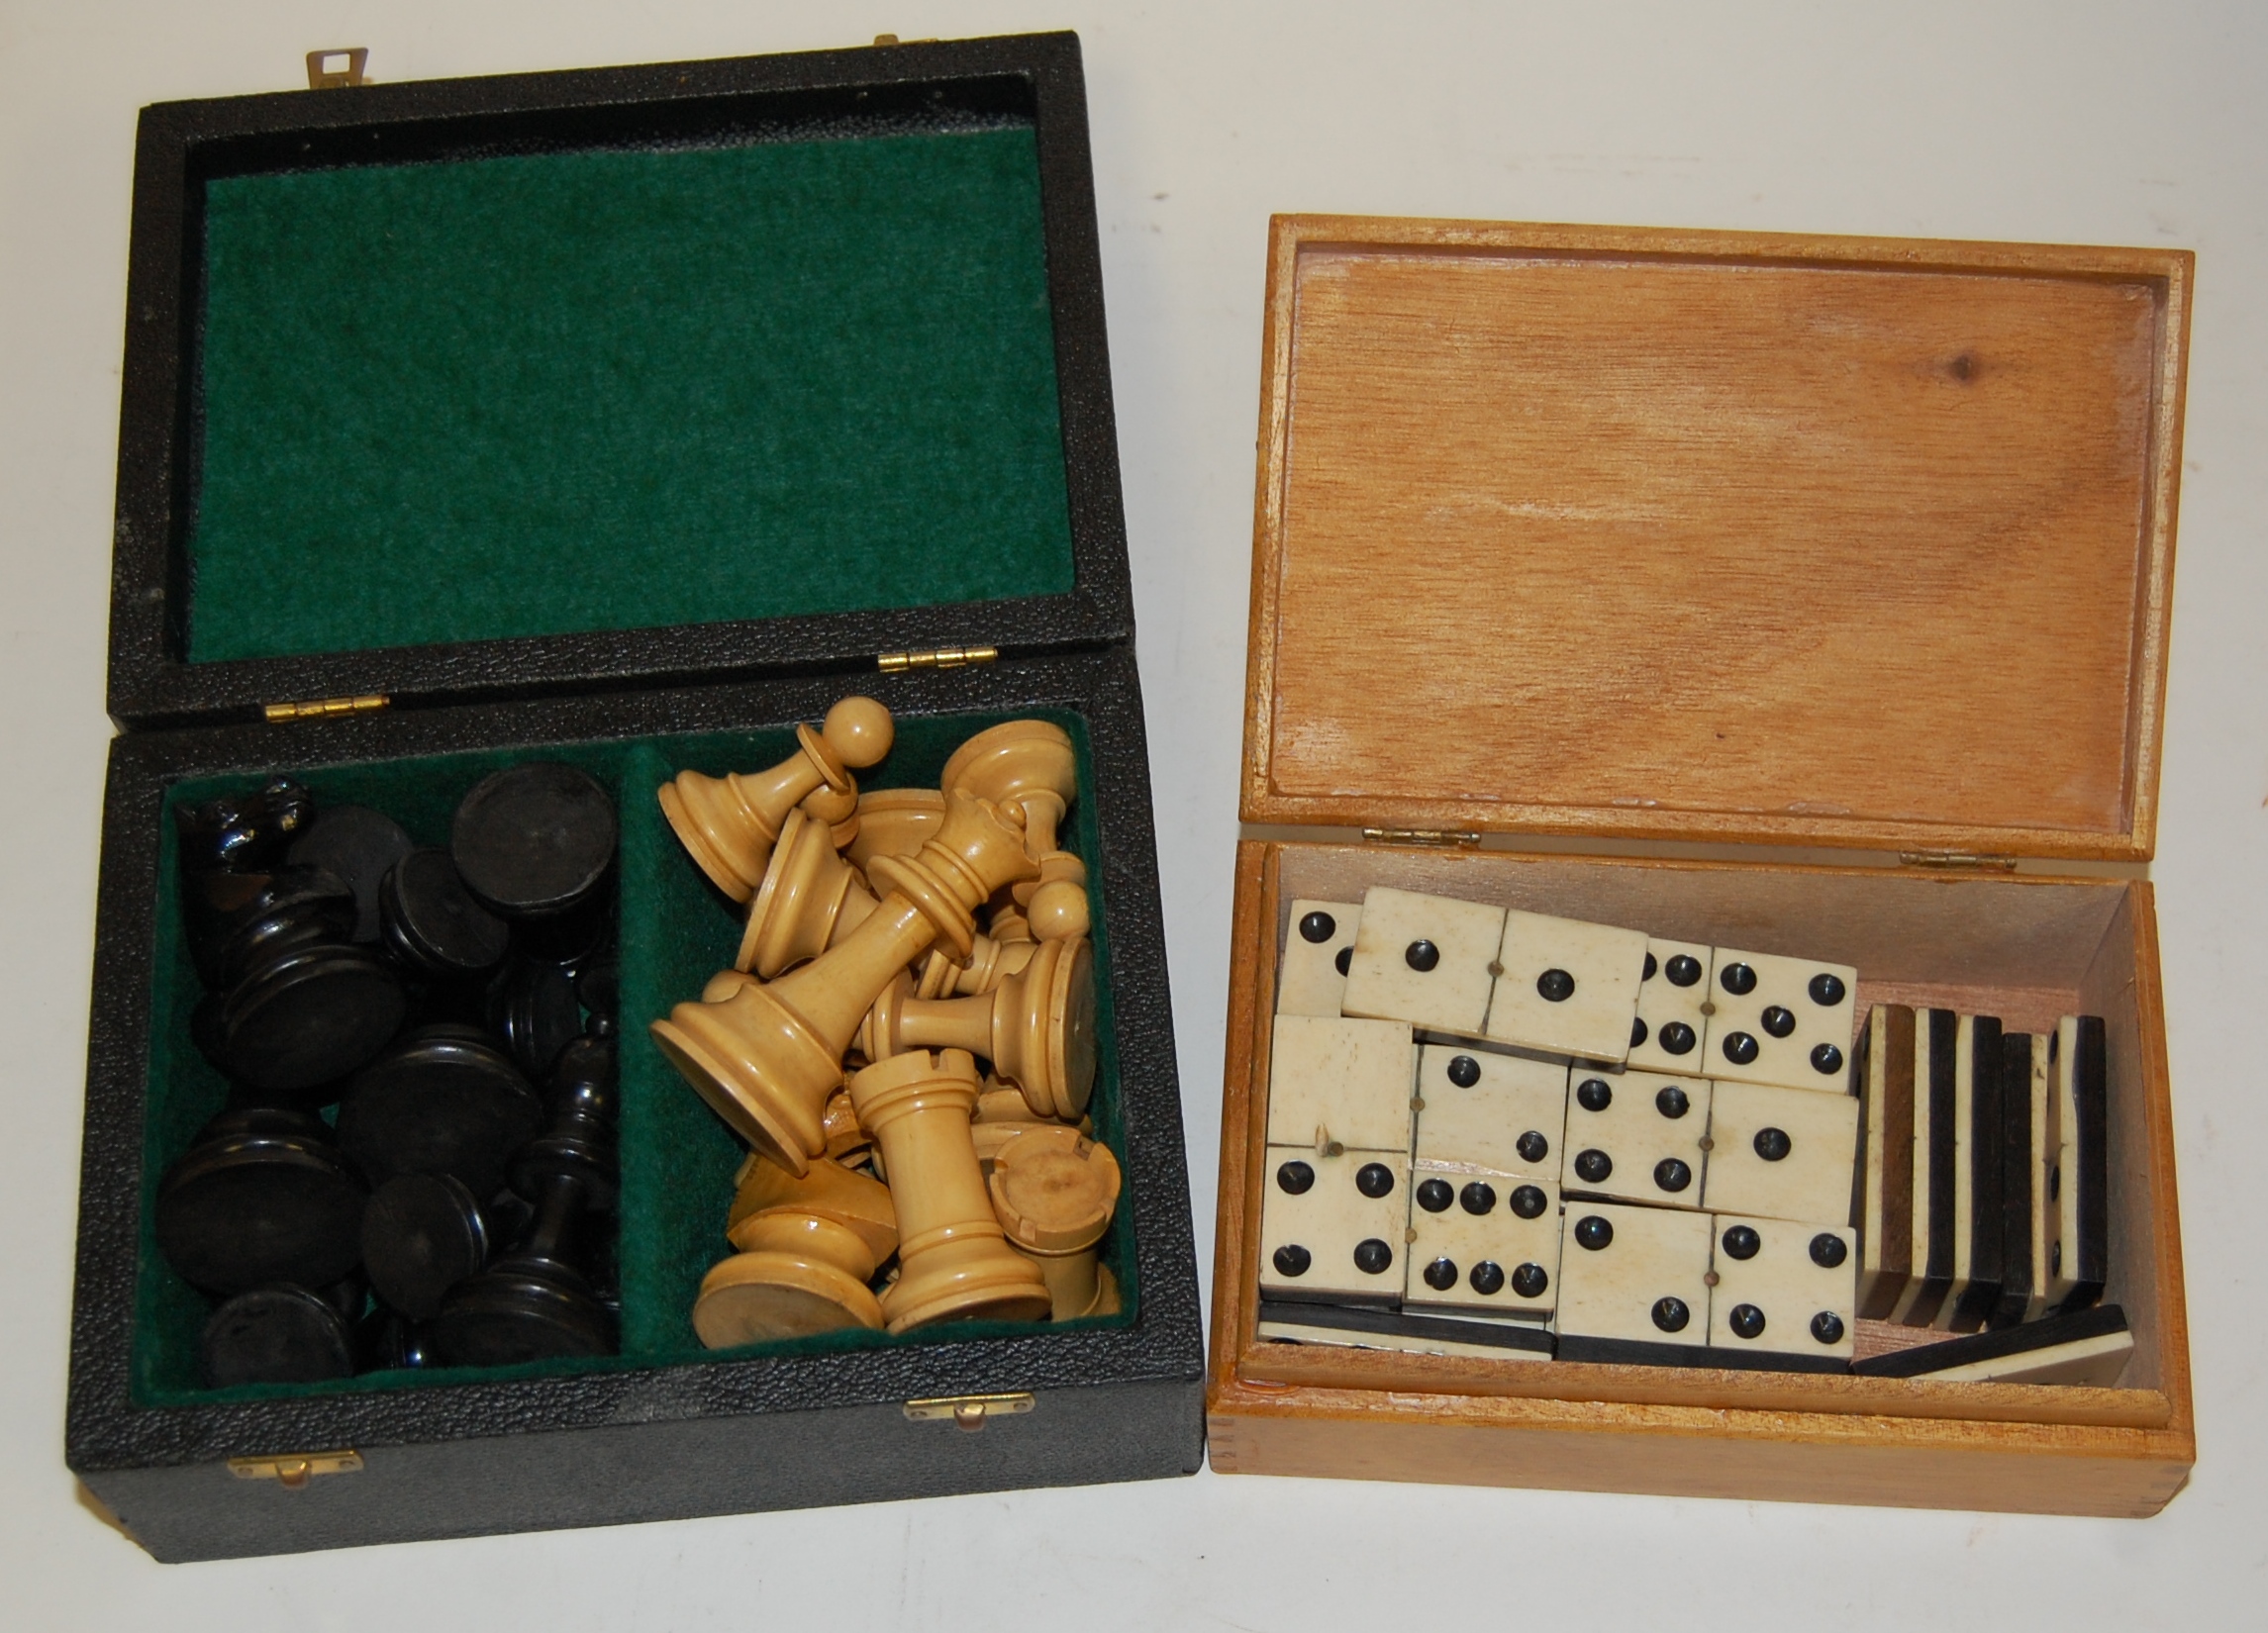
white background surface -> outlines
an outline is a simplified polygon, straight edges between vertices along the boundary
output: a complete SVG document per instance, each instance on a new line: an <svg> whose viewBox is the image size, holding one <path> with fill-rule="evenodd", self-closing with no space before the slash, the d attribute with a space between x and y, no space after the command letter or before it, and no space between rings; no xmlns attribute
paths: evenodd
<svg viewBox="0 0 2268 1633"><path fill-rule="evenodd" d="M2263 932L2268 584L2268 10L2229 6L1563 7L1498 5L848 4L120 3L0 1L0 1626L611 1629L923 1626L1779 1628L2262 1625L2268 1542L2268 1402L2262 1399L2268 934ZM148 101L293 87L310 47L363 43L384 80L728 54L1069 26L1083 35L1200 1263L1210 1263L1266 216L1288 209L2172 245L2199 251L2157 879L2159 885L2200 1445L2193 1485L2155 1521L2106 1522L1228 1477L160 1568L76 1505L60 1447L102 758L108 545L135 109Z"/></svg>

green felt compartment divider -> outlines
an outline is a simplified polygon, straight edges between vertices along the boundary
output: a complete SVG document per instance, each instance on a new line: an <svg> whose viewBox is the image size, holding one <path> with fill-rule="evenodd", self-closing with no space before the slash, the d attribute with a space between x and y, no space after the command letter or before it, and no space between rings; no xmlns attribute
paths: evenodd
<svg viewBox="0 0 2268 1633"><path fill-rule="evenodd" d="M323 767L295 773L322 805L362 803L387 812L421 843L445 843L455 802L484 774L532 758L561 759L587 770L616 794L622 828L618 867L622 1032L621 1192L616 1248L623 1298L620 1356L502 1369L373 1373L321 1385L204 1390L197 1377L196 1343L210 1304L169 1268L154 1247L152 1204L160 1176L226 1099L227 1084L190 1042L189 1015L202 993L182 933L172 807L251 785L244 776L190 780L168 789L160 838L150 1080L148 1084L140 1256L134 1327L133 1398L139 1406L189 1405L694 1362L718 1355L807 1354L1034 1332L1029 1325L963 1322L900 1337L854 1330L717 1353L700 1347L688 1315L702 1275L729 1250L721 1231L743 1149L651 1045L644 1023L688 998L731 959L740 939L740 912L709 884L679 846L652 794L660 783L686 767L715 775L775 764L795 747L792 729L581 743ZM863 788L934 786L951 752L969 736L1011 715L901 716L893 754L860 781ZM1098 981L1098 1076L1091 1109L1097 1137L1125 1161L1114 1015L1108 980ZM1103 1254L1123 1289L1123 1312L1070 1326L1129 1324L1139 1309L1130 1197L1124 1195ZM1099 829L1088 800L1076 801L1063 839L1100 879ZM1077 748L1082 789L1094 786L1085 724L1068 711L1033 710L1068 730ZM1098 974L1108 970L1108 932L1099 892L1091 892Z"/></svg>
<svg viewBox="0 0 2268 1633"><path fill-rule="evenodd" d="M1029 124L709 146L576 150L218 176L204 184L203 309L194 363L201 441L189 553L188 660L197 663L1067 594L1075 583L1036 144Z"/></svg>

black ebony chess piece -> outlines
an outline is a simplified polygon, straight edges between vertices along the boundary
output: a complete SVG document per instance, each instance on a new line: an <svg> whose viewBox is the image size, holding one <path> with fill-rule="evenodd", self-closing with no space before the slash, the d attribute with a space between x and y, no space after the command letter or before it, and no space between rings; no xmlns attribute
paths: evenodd
<svg viewBox="0 0 2268 1633"><path fill-rule="evenodd" d="M356 1333L365 1371L420 1370L440 1364L433 1355L426 1327L381 1304L373 1306Z"/></svg>
<svg viewBox="0 0 2268 1633"><path fill-rule="evenodd" d="M367 1293L358 1277L320 1291L279 1283L247 1290L225 1300L211 1313L200 1337L200 1367L206 1387L220 1389L249 1384L304 1384L348 1377L355 1372L360 1349L357 1330Z"/></svg>
<svg viewBox="0 0 2268 1633"><path fill-rule="evenodd" d="M515 957L499 974L488 995L486 1015L490 1029L507 1045L518 1064L532 1081L547 1081L563 1050L585 1029L574 977L565 966L539 958Z"/></svg>
<svg viewBox="0 0 2268 1633"><path fill-rule="evenodd" d="M432 1330L436 1352L450 1365L508 1365L552 1358L611 1354L618 1346L617 1318L597 1295L584 1268L590 1256L577 1250L578 1226L612 1210L617 1195L614 1046L604 1039L580 1039L563 1052L555 1077L548 1128L522 1152L514 1165L514 1186L536 1205L535 1220L512 1252L450 1292Z"/></svg>
<svg viewBox="0 0 2268 1633"><path fill-rule="evenodd" d="M482 780L463 798L452 819L450 850L466 885L479 900L516 925L522 949L557 962L577 964L597 952L611 928L610 894L601 888L612 868L619 833L613 795L587 773L559 762L535 761L501 770Z"/></svg>
<svg viewBox="0 0 2268 1633"><path fill-rule="evenodd" d="M155 1235L160 1252L187 1281L212 1293L235 1294L275 1282L326 1288L352 1273L360 1255L360 1223L366 1193L319 1117L284 1108L247 1106L227 1110L207 1124L194 1145L160 1179L155 1205Z"/></svg>
<svg viewBox="0 0 2268 1633"><path fill-rule="evenodd" d="M510 948L510 925L478 902L466 888L448 851L437 847L413 850L385 873L378 890L378 908L384 940L405 964L430 980L449 984L475 983L497 967Z"/></svg>
<svg viewBox="0 0 2268 1633"><path fill-rule="evenodd" d="M181 867L186 874L207 871L265 872L282 863L286 848L315 821L315 805L307 789L288 779L275 779L253 794L223 797L174 809Z"/></svg>
<svg viewBox="0 0 2268 1633"><path fill-rule="evenodd" d="M590 1036L613 1037L618 1027L619 1002L619 965L615 953L608 951L598 956L579 970L575 978L575 995L586 1015L584 1029Z"/></svg>
<svg viewBox="0 0 2268 1633"><path fill-rule="evenodd" d="M378 891L385 874L413 850L413 840L392 818L366 806L332 806L318 814L311 824L292 841L284 856L288 864L321 867L349 886L357 908L349 939L359 944L373 944L380 934Z"/></svg>
<svg viewBox="0 0 2268 1633"><path fill-rule="evenodd" d="M438 1314L448 1291L486 1266L495 1236L485 1209L461 1181L445 1174L401 1174L377 1188L364 1211L362 1226L362 1261L375 1293L392 1308L415 1321L426 1321Z"/></svg>
<svg viewBox="0 0 2268 1633"><path fill-rule="evenodd" d="M192 1022L197 1045L230 1076L259 1090L290 1096L340 1080L372 1058L401 1025L408 1002L397 975L374 955L349 943L357 913L352 890L325 869L285 865L263 875L207 871L188 880L188 928L192 957L218 1002Z"/></svg>
<svg viewBox="0 0 2268 1633"><path fill-rule="evenodd" d="M505 1051L476 1027L438 1022L408 1034L358 1073L342 1098L338 1119L339 1140L347 1156L373 1184L381 1185L399 1174L448 1174L478 1196L489 1194L502 1184L510 1158L542 1126L543 1105Z"/></svg>

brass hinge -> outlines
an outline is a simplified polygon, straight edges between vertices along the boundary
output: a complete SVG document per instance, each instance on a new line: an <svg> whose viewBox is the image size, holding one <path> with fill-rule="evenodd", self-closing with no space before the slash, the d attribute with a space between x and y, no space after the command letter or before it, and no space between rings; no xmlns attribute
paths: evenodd
<svg viewBox="0 0 2268 1633"><path fill-rule="evenodd" d="M905 1402L903 1412L910 1421L949 1420L962 1430L969 1432L981 1431L989 1417L1025 1414L1035 1410L1035 1398L1030 1392L918 1399Z"/></svg>
<svg viewBox="0 0 2268 1633"><path fill-rule="evenodd" d="M1975 871L2013 873L2017 868L2017 858L2012 855L1998 855L1942 851L1900 852L1899 859L1902 866L1942 871Z"/></svg>
<svg viewBox="0 0 2268 1633"><path fill-rule="evenodd" d="M364 1462L356 1451L348 1449L341 1451L262 1457L234 1457L227 1462L231 1473L239 1480L274 1480L287 1489L303 1489L315 1476L360 1472Z"/></svg>
<svg viewBox="0 0 2268 1633"><path fill-rule="evenodd" d="M998 655L997 648L990 646L946 647L929 651L887 653L877 656L878 670L887 673L895 673L918 668L949 668L994 662Z"/></svg>
<svg viewBox="0 0 2268 1633"><path fill-rule="evenodd" d="M1436 848L1475 848L1480 844L1481 834L1473 830L1440 830L1365 827L1360 831L1364 842L1410 845Z"/></svg>
<svg viewBox="0 0 2268 1633"><path fill-rule="evenodd" d="M385 694L368 694L356 696L299 702L269 703L262 709L267 721L274 722L374 712L387 709L391 699Z"/></svg>
<svg viewBox="0 0 2268 1633"><path fill-rule="evenodd" d="M309 51L306 58L309 89L322 89L359 86L367 83L365 72L368 51L367 48L337 48ZM343 66L332 65L344 58Z"/></svg>

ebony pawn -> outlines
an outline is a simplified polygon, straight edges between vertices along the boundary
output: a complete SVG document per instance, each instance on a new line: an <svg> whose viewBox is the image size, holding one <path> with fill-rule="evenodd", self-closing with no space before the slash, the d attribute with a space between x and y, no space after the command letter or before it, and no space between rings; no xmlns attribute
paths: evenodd
<svg viewBox="0 0 2268 1633"><path fill-rule="evenodd" d="M542 1126L543 1105L509 1055L488 1035L470 1026L442 1023L425 1026L404 1037L356 1076L342 1099L338 1120L339 1139L347 1156L373 1184L381 1185L401 1174L446 1174L460 1181L475 1197L491 1195L504 1181L512 1155Z"/></svg>
<svg viewBox="0 0 2268 1633"><path fill-rule="evenodd" d="M375 1293L388 1306L415 1321L426 1321L438 1314L449 1290L482 1269L488 1261L496 1234L486 1211L463 1183L445 1174L399 1174L376 1189L364 1211L361 1236L363 1264Z"/></svg>
<svg viewBox="0 0 2268 1633"><path fill-rule="evenodd" d="M608 1040L581 1039L564 1051L555 1077L549 1127L523 1152L514 1166L514 1187L535 1201L536 1219L512 1252L450 1293L432 1330L437 1353L450 1365L507 1365L552 1358L612 1354L617 1346L617 1321L595 1292L585 1269L591 1257L578 1249L579 1226L612 1210L617 1192L614 1047Z"/></svg>
<svg viewBox="0 0 2268 1633"><path fill-rule="evenodd" d="M503 961L510 946L510 926L478 902L466 888L448 852L438 847L410 851L383 875L375 895L383 942L404 965L426 980L445 988L474 989Z"/></svg>
<svg viewBox="0 0 2268 1633"><path fill-rule="evenodd" d="M566 966L544 959L515 956L498 974L487 995L486 1017L489 1028L503 1041L522 1070L534 1081L547 1081L566 1046L585 1030L574 977Z"/></svg>
<svg viewBox="0 0 2268 1633"><path fill-rule="evenodd" d="M522 948L552 961L574 965L598 953L611 930L610 895L601 888L612 870L618 835L614 796L585 772L560 762L535 761L502 770L482 780L463 798L451 821L450 851L467 887L491 910L514 923Z"/></svg>
<svg viewBox="0 0 2268 1633"><path fill-rule="evenodd" d="M153 1222L159 1251L186 1280L205 1291L228 1295L274 1283L323 1288L346 1278L358 1261L365 1191L320 1118L299 1111L270 1107L239 1107L212 1119L191 1149L160 1178Z"/></svg>
<svg viewBox="0 0 2268 1633"><path fill-rule="evenodd" d="M282 1283L251 1289L227 1299L213 1311L200 1335L200 1365L205 1385L216 1390L250 1384L304 1384L348 1377L356 1371L360 1348L357 1329L367 1292L357 1277L319 1291Z"/></svg>

